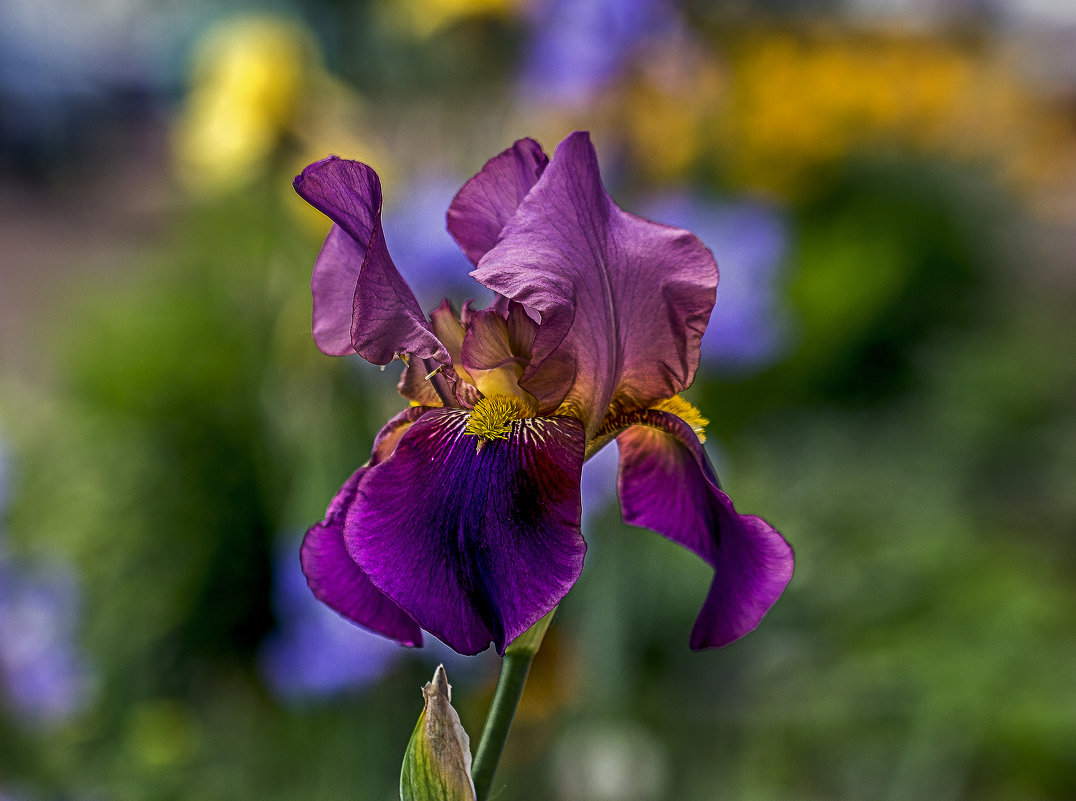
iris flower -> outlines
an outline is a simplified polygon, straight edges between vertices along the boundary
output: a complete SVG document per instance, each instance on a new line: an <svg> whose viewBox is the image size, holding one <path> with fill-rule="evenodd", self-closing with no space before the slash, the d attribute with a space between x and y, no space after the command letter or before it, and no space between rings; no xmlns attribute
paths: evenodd
<svg viewBox="0 0 1076 801"><path fill-rule="evenodd" d="M690 637L692 649L726 645L755 628L791 579L793 552L778 532L759 517L738 514L723 491L702 446L703 417L678 395L692 383L700 358L700 342L714 303L718 274L712 253L688 231L657 224L622 211L604 191L590 137L579 131L562 142L551 159L531 139L523 139L487 163L458 193L447 212L448 230L474 265L471 276L498 295L483 311L464 305L458 314L446 300L427 319L388 255L380 219L382 200L379 178L367 164L331 157L308 166L294 181L299 194L335 222L317 259L312 277L314 339L326 355L357 354L380 366L398 358L406 365L398 388L411 405L387 422L374 441L371 458L346 481L321 522L308 531L300 553L313 594L346 618L406 645L420 645L425 629L462 654L477 654L493 642L499 652L557 605L581 573L586 545L581 535L580 474L586 458L615 439L619 448L619 494L625 522L652 529L696 553L714 569L714 579Z"/></svg>

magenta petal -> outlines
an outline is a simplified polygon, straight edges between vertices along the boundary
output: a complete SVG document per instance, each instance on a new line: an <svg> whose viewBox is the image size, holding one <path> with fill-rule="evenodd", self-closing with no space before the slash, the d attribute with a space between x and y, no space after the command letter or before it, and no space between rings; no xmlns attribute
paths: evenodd
<svg viewBox="0 0 1076 801"><path fill-rule="evenodd" d="M533 360L519 382L546 407L563 399L572 404L585 422L588 436L593 436L613 400L622 410L641 409L660 399L671 397L692 382L699 360L699 344L715 299L717 269L711 252L689 232L653 223L626 213L614 204L602 187L596 156L587 134L575 133L562 142L550 163L503 230L499 243L484 256L472 275L485 286L541 313L542 323L534 343Z"/></svg>
<svg viewBox="0 0 1076 801"><path fill-rule="evenodd" d="M509 339L513 353L521 355L528 361L532 358L533 345L538 329L538 325L526 312L521 304L509 302L506 320L508 325Z"/></svg>
<svg viewBox="0 0 1076 801"><path fill-rule="evenodd" d="M333 499L323 521L309 529L304 539L300 552L302 568L313 594L333 610L354 622L404 645L419 646L423 643L421 631L413 619L373 585L369 578L349 555L344 545L343 528L346 511L353 501L357 487L370 468L365 466L356 471Z"/></svg>
<svg viewBox="0 0 1076 801"><path fill-rule="evenodd" d="M379 180L373 169L359 162L330 157L306 167L293 183L298 194L337 223L329 234L315 264L311 285L314 301L313 328L316 345L328 355L344 355L353 351L374 364L387 364L399 353L408 352L420 359L433 358L445 362L448 356L431 330L413 294L391 260L384 239L381 222L382 193Z"/></svg>
<svg viewBox="0 0 1076 801"><path fill-rule="evenodd" d="M521 139L510 148L487 162L481 171L464 185L451 204L447 214L447 229L473 264L477 264L481 257L496 244L505 225L541 174L549 159L533 139Z"/></svg>
<svg viewBox="0 0 1076 801"><path fill-rule="evenodd" d="M737 514L729 497L719 488L713 470L699 440L687 423L672 414L651 410L643 413L644 424L630 427L617 437L620 454L619 490L624 520L630 524L648 527L693 551L713 567L715 574L708 596L692 630L690 644L693 649L726 646L755 628L791 579L794 561L792 549L780 534L761 517Z"/></svg>
<svg viewBox="0 0 1076 801"><path fill-rule="evenodd" d="M379 588L413 616L420 625L463 654L479 653L493 641L499 652L557 604L579 576L586 546L580 534L580 481L584 444L580 422L571 417L531 418L514 422L507 439L484 441L479 451L476 438L464 433L469 414L456 410L438 409L424 414L401 438L392 457L373 468L362 483L344 525L346 547Z"/></svg>
<svg viewBox="0 0 1076 801"><path fill-rule="evenodd" d="M426 406L442 405L442 400L437 392L432 379L427 378L429 371L424 361L416 359L410 359L402 372L397 388L400 395L411 402Z"/></svg>
<svg viewBox="0 0 1076 801"><path fill-rule="evenodd" d="M513 354L508 325L504 317L494 310L482 310L471 315L470 323L461 350L461 365L476 379L476 372L525 363L527 354Z"/></svg>

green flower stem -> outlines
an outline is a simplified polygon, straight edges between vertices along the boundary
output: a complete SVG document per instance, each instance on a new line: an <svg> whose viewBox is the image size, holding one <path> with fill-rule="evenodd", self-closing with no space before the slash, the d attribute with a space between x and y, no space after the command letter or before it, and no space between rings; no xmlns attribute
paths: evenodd
<svg viewBox="0 0 1076 801"><path fill-rule="evenodd" d="M477 801L487 801L495 774L521 697L531 664L555 611L553 610L509 646L506 650L494 695L473 763L472 775Z"/></svg>
<svg viewBox="0 0 1076 801"><path fill-rule="evenodd" d="M477 750L472 771L477 801L484 801L488 798L494 776L520 699L533 657L527 654L505 655L493 700Z"/></svg>

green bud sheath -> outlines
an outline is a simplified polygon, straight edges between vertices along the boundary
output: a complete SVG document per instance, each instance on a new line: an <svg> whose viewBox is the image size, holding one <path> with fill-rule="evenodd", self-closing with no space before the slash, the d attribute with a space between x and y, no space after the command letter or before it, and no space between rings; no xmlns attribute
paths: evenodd
<svg viewBox="0 0 1076 801"><path fill-rule="evenodd" d="M451 689L443 666L438 666L431 682L423 687L425 704L406 751L401 772L400 789L401 801L475 801L476 796L471 777L471 757L468 736L451 704Z"/></svg>

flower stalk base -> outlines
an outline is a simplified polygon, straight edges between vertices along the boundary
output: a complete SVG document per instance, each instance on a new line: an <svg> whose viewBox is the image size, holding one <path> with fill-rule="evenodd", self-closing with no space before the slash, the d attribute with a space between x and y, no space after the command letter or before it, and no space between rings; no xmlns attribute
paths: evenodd
<svg viewBox="0 0 1076 801"><path fill-rule="evenodd" d="M506 649L494 695L473 763L472 775L477 801L488 801L494 776L502 754L526 681L533 659L539 648L554 614L554 609L523 634Z"/></svg>

